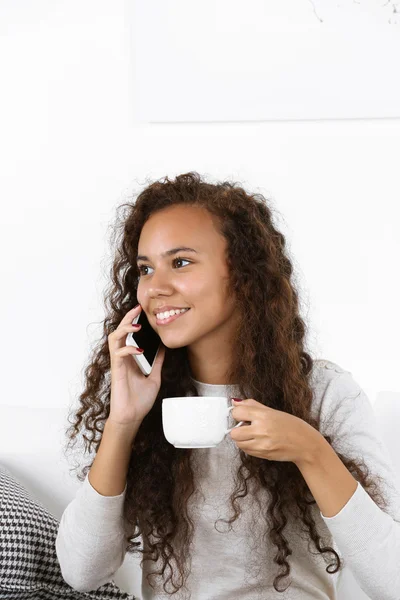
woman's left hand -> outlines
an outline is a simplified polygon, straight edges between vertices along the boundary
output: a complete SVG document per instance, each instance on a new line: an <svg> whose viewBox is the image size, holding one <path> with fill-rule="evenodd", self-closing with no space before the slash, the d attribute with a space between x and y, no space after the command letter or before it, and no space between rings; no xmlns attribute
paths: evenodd
<svg viewBox="0 0 400 600"><path fill-rule="evenodd" d="M309 424L297 417L285 412L270 408L252 399L245 399L240 402L232 401L235 408L230 412L236 421L249 421L250 425L242 425L230 432L230 436L235 442L238 448L250 455L260 458L277 461L291 461L298 465L312 460L318 447L318 443L324 440L323 436Z"/></svg>

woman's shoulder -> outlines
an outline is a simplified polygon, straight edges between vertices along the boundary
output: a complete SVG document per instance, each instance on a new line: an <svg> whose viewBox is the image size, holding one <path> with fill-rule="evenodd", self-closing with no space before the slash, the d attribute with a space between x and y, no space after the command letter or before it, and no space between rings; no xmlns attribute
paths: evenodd
<svg viewBox="0 0 400 600"><path fill-rule="evenodd" d="M336 363L332 361L325 359L315 359L313 362L313 373L321 375L321 370L323 375L325 371L333 371L337 373L343 373L345 372L350 373L348 371Z"/></svg>
<svg viewBox="0 0 400 600"><path fill-rule="evenodd" d="M354 400L362 395L363 404L370 403L360 385L353 376L351 372L340 365L332 361L324 359L314 360L313 368L310 374L310 383L313 390L313 410L317 413L323 414L336 413L340 408L344 410L346 406L352 407L353 413L360 409L358 401L357 405Z"/></svg>
<svg viewBox="0 0 400 600"><path fill-rule="evenodd" d="M309 374L309 379L313 388L318 388L322 386L324 389L333 380L338 380L339 383L342 380L347 380L352 378L351 372L335 362L325 359L315 359L311 370Z"/></svg>

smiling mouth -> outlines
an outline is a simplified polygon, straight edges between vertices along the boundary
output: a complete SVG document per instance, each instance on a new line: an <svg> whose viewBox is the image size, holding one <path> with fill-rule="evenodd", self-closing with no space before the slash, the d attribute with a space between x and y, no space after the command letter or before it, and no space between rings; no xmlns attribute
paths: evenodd
<svg viewBox="0 0 400 600"><path fill-rule="evenodd" d="M158 319L156 316L156 324L159 325L166 325L173 321L177 320L178 318L183 316L190 311L190 308L184 312L176 314L171 316L166 319Z"/></svg>

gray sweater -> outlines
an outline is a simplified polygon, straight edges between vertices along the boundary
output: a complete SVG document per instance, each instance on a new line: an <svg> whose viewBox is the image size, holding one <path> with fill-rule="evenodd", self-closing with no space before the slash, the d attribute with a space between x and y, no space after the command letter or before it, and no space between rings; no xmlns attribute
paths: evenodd
<svg viewBox="0 0 400 600"><path fill-rule="evenodd" d="M233 488L233 477L240 463L239 452L229 433L217 447L194 450L197 466L195 470L196 488L202 492L193 496L189 508L196 524L190 577L187 584L193 600L303 600L307 599L340 600L337 591L342 572L332 575L327 573L324 559L311 542L309 551L307 534L303 534L290 519L283 533L290 543L293 553L288 559L291 566L291 586L281 595L272 587L278 568L273 559L276 549L263 534L259 501L265 506L269 499L268 490L262 489L261 496L256 499L251 484L248 495L241 500L242 515L233 523L231 531L219 518L230 518L229 496ZM371 402L350 373L327 359L314 362L312 381L314 393L312 413L322 415L322 433L328 434L339 426L339 437L335 438L334 449L347 455L363 457L372 474L382 476L390 502L388 515L378 507L360 484L351 498L335 517L324 517L315 503L313 514L324 544L334 548L366 594L373 600L400 600L400 487L386 447L379 436ZM125 550L122 510L126 488L120 496L104 497L91 486L87 477L62 516L56 541L56 550L64 579L78 591L92 591L111 580L124 560ZM227 396L227 405L231 405L229 398L237 392L235 386L211 385L195 381L200 396ZM155 592L148 585L144 576L155 568L152 562L143 564L142 600L160 600L172 597L163 592L162 581ZM183 600L187 598L182 589L173 598ZM237 422L230 416L230 427ZM328 418L335 415L333 424Z"/></svg>

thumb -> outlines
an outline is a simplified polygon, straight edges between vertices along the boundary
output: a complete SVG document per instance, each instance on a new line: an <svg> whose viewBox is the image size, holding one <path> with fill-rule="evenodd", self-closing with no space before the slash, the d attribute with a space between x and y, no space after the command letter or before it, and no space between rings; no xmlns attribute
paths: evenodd
<svg viewBox="0 0 400 600"><path fill-rule="evenodd" d="M161 371L161 368L165 357L165 353L166 349L163 343L161 346L158 352L155 362L155 368L159 371L157 372Z"/></svg>
<svg viewBox="0 0 400 600"><path fill-rule="evenodd" d="M162 365L164 360L165 354L165 346L162 344L159 350L156 358L153 364L153 367L149 376L149 379L153 380L159 384L160 384L161 376Z"/></svg>

